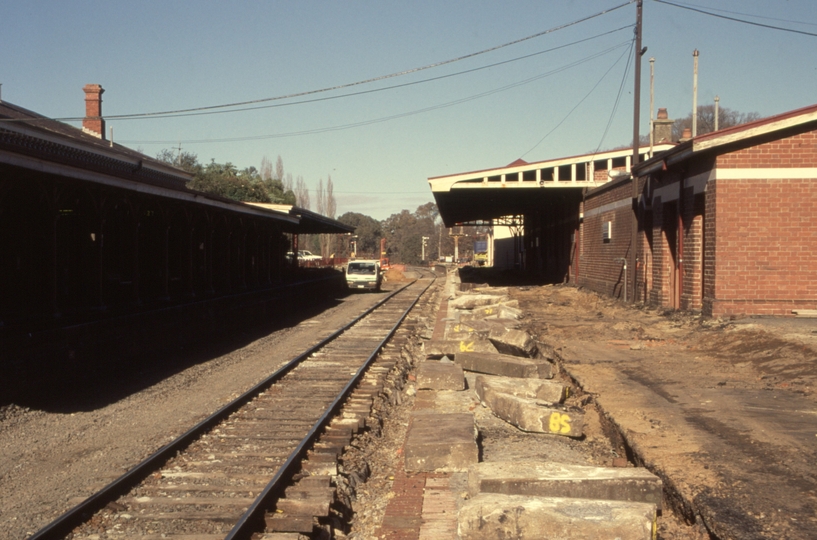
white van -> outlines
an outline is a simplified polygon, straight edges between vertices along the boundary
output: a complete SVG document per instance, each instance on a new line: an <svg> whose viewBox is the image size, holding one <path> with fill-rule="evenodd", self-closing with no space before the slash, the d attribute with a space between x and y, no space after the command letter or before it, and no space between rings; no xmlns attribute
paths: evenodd
<svg viewBox="0 0 817 540"><path fill-rule="evenodd" d="M382 282L382 275L380 269L380 260L355 260L348 262L345 271L347 284L350 289L371 289L379 292Z"/></svg>

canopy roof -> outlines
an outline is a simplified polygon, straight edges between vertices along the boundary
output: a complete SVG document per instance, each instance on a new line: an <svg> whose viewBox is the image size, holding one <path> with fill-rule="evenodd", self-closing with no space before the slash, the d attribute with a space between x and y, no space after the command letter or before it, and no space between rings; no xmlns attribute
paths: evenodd
<svg viewBox="0 0 817 540"><path fill-rule="evenodd" d="M524 214L555 204L566 198L575 199L583 189L601 186L617 176L629 172L633 150L629 148L589 154L532 163L528 163L520 159L504 167L428 178L428 181L445 225L451 227L458 223L484 221L514 214ZM673 144L654 145L655 152L671 149ZM641 147L639 153L646 159L649 153L649 147Z"/></svg>

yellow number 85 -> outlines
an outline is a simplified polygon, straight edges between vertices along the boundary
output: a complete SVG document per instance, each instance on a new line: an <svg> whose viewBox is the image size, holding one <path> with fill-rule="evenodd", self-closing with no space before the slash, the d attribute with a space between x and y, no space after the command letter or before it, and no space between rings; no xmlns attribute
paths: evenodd
<svg viewBox="0 0 817 540"><path fill-rule="evenodd" d="M554 412L550 415L549 426L550 431L554 433L569 434L571 430L570 422L571 420L567 414L562 414L558 412Z"/></svg>

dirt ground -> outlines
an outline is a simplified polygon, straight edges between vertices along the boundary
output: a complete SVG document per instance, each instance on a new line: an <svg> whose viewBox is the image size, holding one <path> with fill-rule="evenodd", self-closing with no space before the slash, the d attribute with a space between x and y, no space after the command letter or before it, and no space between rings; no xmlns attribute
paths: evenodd
<svg viewBox="0 0 817 540"><path fill-rule="evenodd" d="M512 294L526 313L524 324L539 341L552 347L566 373L594 398L603 414L619 430L633 462L645 465L664 480L669 501L676 513L717 538L817 538L817 319L769 318L723 320L629 306L615 300L569 286L512 287Z"/></svg>

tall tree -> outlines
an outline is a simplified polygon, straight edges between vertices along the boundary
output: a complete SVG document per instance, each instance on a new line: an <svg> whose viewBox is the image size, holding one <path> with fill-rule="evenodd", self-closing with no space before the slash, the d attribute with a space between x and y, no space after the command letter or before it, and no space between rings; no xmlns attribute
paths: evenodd
<svg viewBox="0 0 817 540"><path fill-rule="evenodd" d="M757 120L761 118L760 114L756 112L743 113L726 107L719 107L718 114L718 126L719 130ZM713 103L709 105L699 105L697 111L697 134L700 135L714 131L715 125L715 107ZM682 136L684 129L692 127L692 113L690 112L686 117L677 119L673 122L672 131L673 140L679 140Z"/></svg>
<svg viewBox="0 0 817 540"><path fill-rule="evenodd" d="M304 179L301 175L297 175L296 183L294 191L296 199L296 205L307 210L310 209L310 199L309 190L306 183Z"/></svg>
<svg viewBox="0 0 817 540"><path fill-rule="evenodd" d="M283 181L284 177L284 167L282 158L279 153L276 161L275 168L275 178L279 180Z"/></svg>
<svg viewBox="0 0 817 540"><path fill-rule="evenodd" d="M261 161L260 170L260 175L263 181L268 181L273 178L272 171L272 164L265 154Z"/></svg>
<svg viewBox="0 0 817 540"><path fill-rule="evenodd" d="M333 193L333 184L330 175L324 188L323 179L319 179L316 191L316 211L322 215L334 219L336 211L336 202ZM333 252L333 235L327 234L318 235L321 254L325 258L332 256Z"/></svg>

